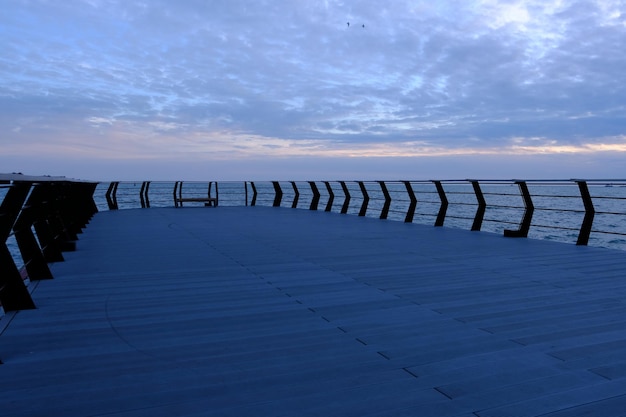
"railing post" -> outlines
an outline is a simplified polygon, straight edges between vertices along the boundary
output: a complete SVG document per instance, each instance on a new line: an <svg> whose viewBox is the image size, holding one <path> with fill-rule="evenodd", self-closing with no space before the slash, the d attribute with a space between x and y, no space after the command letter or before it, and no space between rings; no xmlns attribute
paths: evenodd
<svg viewBox="0 0 626 417"><path fill-rule="evenodd" d="M73 240L77 240L84 227L98 210L93 200L93 196L97 183L67 182L65 185L66 192L60 208L63 221L68 232L72 237Z"/></svg>
<svg viewBox="0 0 626 417"><path fill-rule="evenodd" d="M217 207L219 203L219 194L218 183L219 182L215 181L215 199L216 200L212 201L212 191L213 181L209 181L208 184L207 197L209 200L203 204L207 207L210 206Z"/></svg>
<svg viewBox="0 0 626 417"><path fill-rule="evenodd" d="M319 202L321 196L317 187L314 181L309 181L310 186L313 193L313 197L310 206L310 210L317 210Z"/></svg>
<svg viewBox="0 0 626 417"><path fill-rule="evenodd" d="M45 279L49 279L53 277L47 264L48 262L63 261L64 259L60 250L54 242L53 237L45 218L47 216L43 213L41 188L37 185L35 185L13 226L14 235L23 260L25 268L30 279L34 280ZM34 228L37 235L37 240L31 229Z"/></svg>
<svg viewBox="0 0 626 417"><path fill-rule="evenodd" d="M146 181L143 181L142 184L140 191L140 203L142 208L148 208L149 206L149 202L147 194L147 186L148 188L150 182Z"/></svg>
<svg viewBox="0 0 626 417"><path fill-rule="evenodd" d="M299 191L298 189L295 181L291 181L292 187L294 191L294 198L292 204L292 208L297 208L297 206L299 199Z"/></svg>
<svg viewBox="0 0 626 417"><path fill-rule="evenodd" d="M590 235L592 228L595 212L592 199L587 185L586 181L577 181L576 182L578 185L585 209L585 213L583 221L580 230L576 245L587 245Z"/></svg>
<svg viewBox="0 0 626 417"><path fill-rule="evenodd" d="M248 204L248 182L246 181L244 181L244 185L245 201L245 205L247 208Z"/></svg>
<svg viewBox="0 0 626 417"><path fill-rule="evenodd" d="M391 201L391 197L384 181L378 181L379 184L383 193L385 200L385 202L380 215L380 219L387 219L389 210L390 208Z"/></svg>
<svg viewBox="0 0 626 417"><path fill-rule="evenodd" d="M150 181L146 181L146 186L144 191L144 195L146 206L146 208L150 208L149 192L149 188L151 183Z"/></svg>
<svg viewBox="0 0 626 417"><path fill-rule="evenodd" d="M183 207L182 195L183 185L183 181L178 181L175 183L174 192L174 199L175 207Z"/></svg>
<svg viewBox="0 0 626 417"><path fill-rule="evenodd" d="M480 231L484 217L486 209L486 202L478 181L474 180L469 180L472 184L476 197L478 204L477 212L476 212L471 231Z"/></svg>
<svg viewBox="0 0 626 417"><path fill-rule="evenodd" d="M332 206L334 201L334 193L330 184L328 181L324 181L329 197L325 210L326 212L330 212L332 210Z"/></svg>
<svg viewBox="0 0 626 417"><path fill-rule="evenodd" d="M361 190L363 197L363 202L360 211L358 215L362 217L366 215L366 213L369 201L369 196L363 181L358 181L359 186Z"/></svg>
<svg viewBox="0 0 626 417"><path fill-rule="evenodd" d="M351 196L346 184L345 181L339 181L340 184L344 193L345 199L340 213L342 214L346 214L348 212Z"/></svg>
<svg viewBox="0 0 626 417"><path fill-rule="evenodd" d="M78 238L79 229L74 220L71 209L71 200L74 189L72 182L61 182L57 183L52 183L49 192L49 199L52 201L51 208L53 215L53 220L57 227L59 239L59 243L62 251L71 251L75 250L75 242Z"/></svg>
<svg viewBox="0 0 626 417"><path fill-rule="evenodd" d="M444 224L446 214L448 206L448 201L445 192L441 183L441 181L436 180L432 181L435 185L441 202L440 207L435 223L435 227L442 227Z"/></svg>
<svg viewBox="0 0 626 417"><path fill-rule="evenodd" d="M525 209L523 217L518 230L510 230L504 229L504 237L527 237L528 235L531 224L534 211L534 206L531 195L528 189L527 185L525 181L516 181L515 183L517 184L520 190L521 194L523 198Z"/></svg>
<svg viewBox="0 0 626 417"><path fill-rule="evenodd" d="M414 191L410 183L410 181L403 181L411 202L407 211L406 216L404 221L408 223L412 222L414 217L414 214L417 203L417 199L415 195Z"/></svg>
<svg viewBox="0 0 626 417"><path fill-rule="evenodd" d="M55 231L49 221L50 203L47 199L43 184L35 184L21 213L16 222L15 229L15 236L21 251L23 247L28 253L22 253L27 257L35 256L40 247L46 262L51 262L64 261L61 249L57 244L55 240ZM34 229L40 246L31 243L30 235L32 236L31 225Z"/></svg>
<svg viewBox="0 0 626 417"><path fill-rule="evenodd" d="M146 182L144 181L142 184L140 191L140 202L141 208L146 208L146 206L144 196L144 191Z"/></svg>
<svg viewBox="0 0 626 417"><path fill-rule="evenodd" d="M31 183L18 183L14 182L8 190L3 200L0 205L0 303L5 311L9 311L35 308L35 305L11 254L6 244L8 238L31 187Z"/></svg>
<svg viewBox="0 0 626 417"><path fill-rule="evenodd" d="M85 190L83 194L83 200L86 201L84 209L85 218L84 221L85 226L93 216L98 212L98 208L94 198L94 196L98 183L93 181L93 183L89 183L84 186Z"/></svg>
<svg viewBox="0 0 626 417"><path fill-rule="evenodd" d="M253 181L250 182L253 192L253 197L251 202L251 206L255 206L257 197L257 190Z"/></svg>
<svg viewBox="0 0 626 417"><path fill-rule="evenodd" d="M272 182L275 192L275 198L273 203L273 207L280 207L281 202L283 194L280 184L277 180Z"/></svg>
<svg viewBox="0 0 626 417"><path fill-rule="evenodd" d="M66 217L67 227L77 235L82 233L83 229L89 222L93 215L99 211L93 197L98 183L92 182L74 182L70 184L71 188L69 197L66 201ZM75 239L78 240L78 235Z"/></svg>
<svg viewBox="0 0 626 417"><path fill-rule="evenodd" d="M178 199L177 192L178 194L179 181L176 181L174 186L173 193L173 198L175 207L179 207ZM182 207L182 202L181 205Z"/></svg>
<svg viewBox="0 0 626 417"><path fill-rule="evenodd" d="M46 187L48 204L48 210L47 217L53 231L55 242L61 251L76 251L76 241L78 238L75 232L70 225L71 221L67 216L67 204L71 191L71 182L52 182Z"/></svg>
<svg viewBox="0 0 626 417"><path fill-rule="evenodd" d="M117 188L119 184L119 182L111 182L106 193L106 198L109 210L116 210L118 209L118 205L116 196ZM176 186L178 183L177 181Z"/></svg>
<svg viewBox="0 0 626 417"><path fill-rule="evenodd" d="M49 191L49 199L51 202L51 220L56 228L56 235L57 243L62 251L75 251L78 238L79 227L75 224L75 220L72 213L71 206L72 195L75 189L73 182L58 182L50 184Z"/></svg>

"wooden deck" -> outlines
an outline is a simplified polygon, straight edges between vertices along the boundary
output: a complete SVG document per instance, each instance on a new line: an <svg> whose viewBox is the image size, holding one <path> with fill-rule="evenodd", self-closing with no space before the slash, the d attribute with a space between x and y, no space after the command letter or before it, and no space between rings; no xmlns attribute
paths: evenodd
<svg viewBox="0 0 626 417"><path fill-rule="evenodd" d="M79 240L76 252L66 253L66 262L53 265L54 280L38 282L33 294L38 309L6 315L0 322L1 389L0 412L1 416L110 416L114 417L165 416L518 416L626 416L626 252L548 242L313 211L263 207L222 207L212 210L201 208L124 210L98 213Z"/></svg>

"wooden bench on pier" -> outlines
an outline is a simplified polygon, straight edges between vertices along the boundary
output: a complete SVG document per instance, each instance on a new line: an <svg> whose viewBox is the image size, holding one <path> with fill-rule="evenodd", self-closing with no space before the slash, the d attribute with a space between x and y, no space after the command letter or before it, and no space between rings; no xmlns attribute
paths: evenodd
<svg viewBox="0 0 626 417"><path fill-rule="evenodd" d="M207 207L218 207L218 185L215 181L215 197L212 196L212 188L213 182L209 182L208 187L207 196L182 197L182 191L183 181L176 181L173 194L175 207L183 207L183 203L188 202L202 202Z"/></svg>

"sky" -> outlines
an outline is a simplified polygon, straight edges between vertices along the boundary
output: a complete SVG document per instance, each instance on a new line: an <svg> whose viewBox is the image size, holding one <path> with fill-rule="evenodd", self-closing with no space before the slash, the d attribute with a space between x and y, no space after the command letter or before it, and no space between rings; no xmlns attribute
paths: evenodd
<svg viewBox="0 0 626 417"><path fill-rule="evenodd" d="M90 180L235 180L442 179L626 178L626 1L618 0L425 0L254 0L0 0L0 172L20 172L33 175L59 175Z"/></svg>

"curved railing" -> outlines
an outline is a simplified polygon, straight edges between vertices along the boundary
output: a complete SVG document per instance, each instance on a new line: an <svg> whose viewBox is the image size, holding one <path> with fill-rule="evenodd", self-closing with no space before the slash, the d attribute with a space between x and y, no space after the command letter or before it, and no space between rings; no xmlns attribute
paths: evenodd
<svg viewBox="0 0 626 417"><path fill-rule="evenodd" d="M52 278L48 263L63 261L63 252L74 250L78 234L97 210L93 197L97 183L71 180L60 177L35 177L16 174L0 174L1 203L0 208L0 305L4 311L34 308L25 280L39 280ZM16 249L24 265L20 269L16 262Z"/></svg>
<svg viewBox="0 0 626 417"><path fill-rule="evenodd" d="M508 237L528 237L622 249L626 249L626 180L468 180L373 181L275 181L219 182L219 205L277 206L326 211L441 226L447 226L502 234ZM99 199L102 209L174 206L172 195L173 182L121 182L101 185L100 195L106 185L109 204ZM185 182L185 195L206 195L210 190L212 182Z"/></svg>
<svg viewBox="0 0 626 417"><path fill-rule="evenodd" d="M0 174L0 318L5 311L35 308L28 286L29 281L53 278L47 264L64 260L63 252L74 250L78 234L97 210L161 207L182 207L196 204L214 207L221 206L260 206L287 207L434 225L438 227L448 226L502 234L507 237L531 237L626 250L626 180L463 180L399 181L272 181L256 182L123 182L101 183L78 181L55 177L31 177L18 174Z"/></svg>
<svg viewBox="0 0 626 417"><path fill-rule="evenodd" d="M592 245L626 250L626 180L463 180L397 181L259 181L225 182L123 182L101 183L77 181L51 177L34 177L0 174L0 302L5 310L28 307L32 303L23 281L51 278L47 263L63 260L63 251L72 250L76 235L97 210L161 207L200 205L225 206L278 206L362 216L496 233L509 237L526 237L555 240L583 245Z"/></svg>

